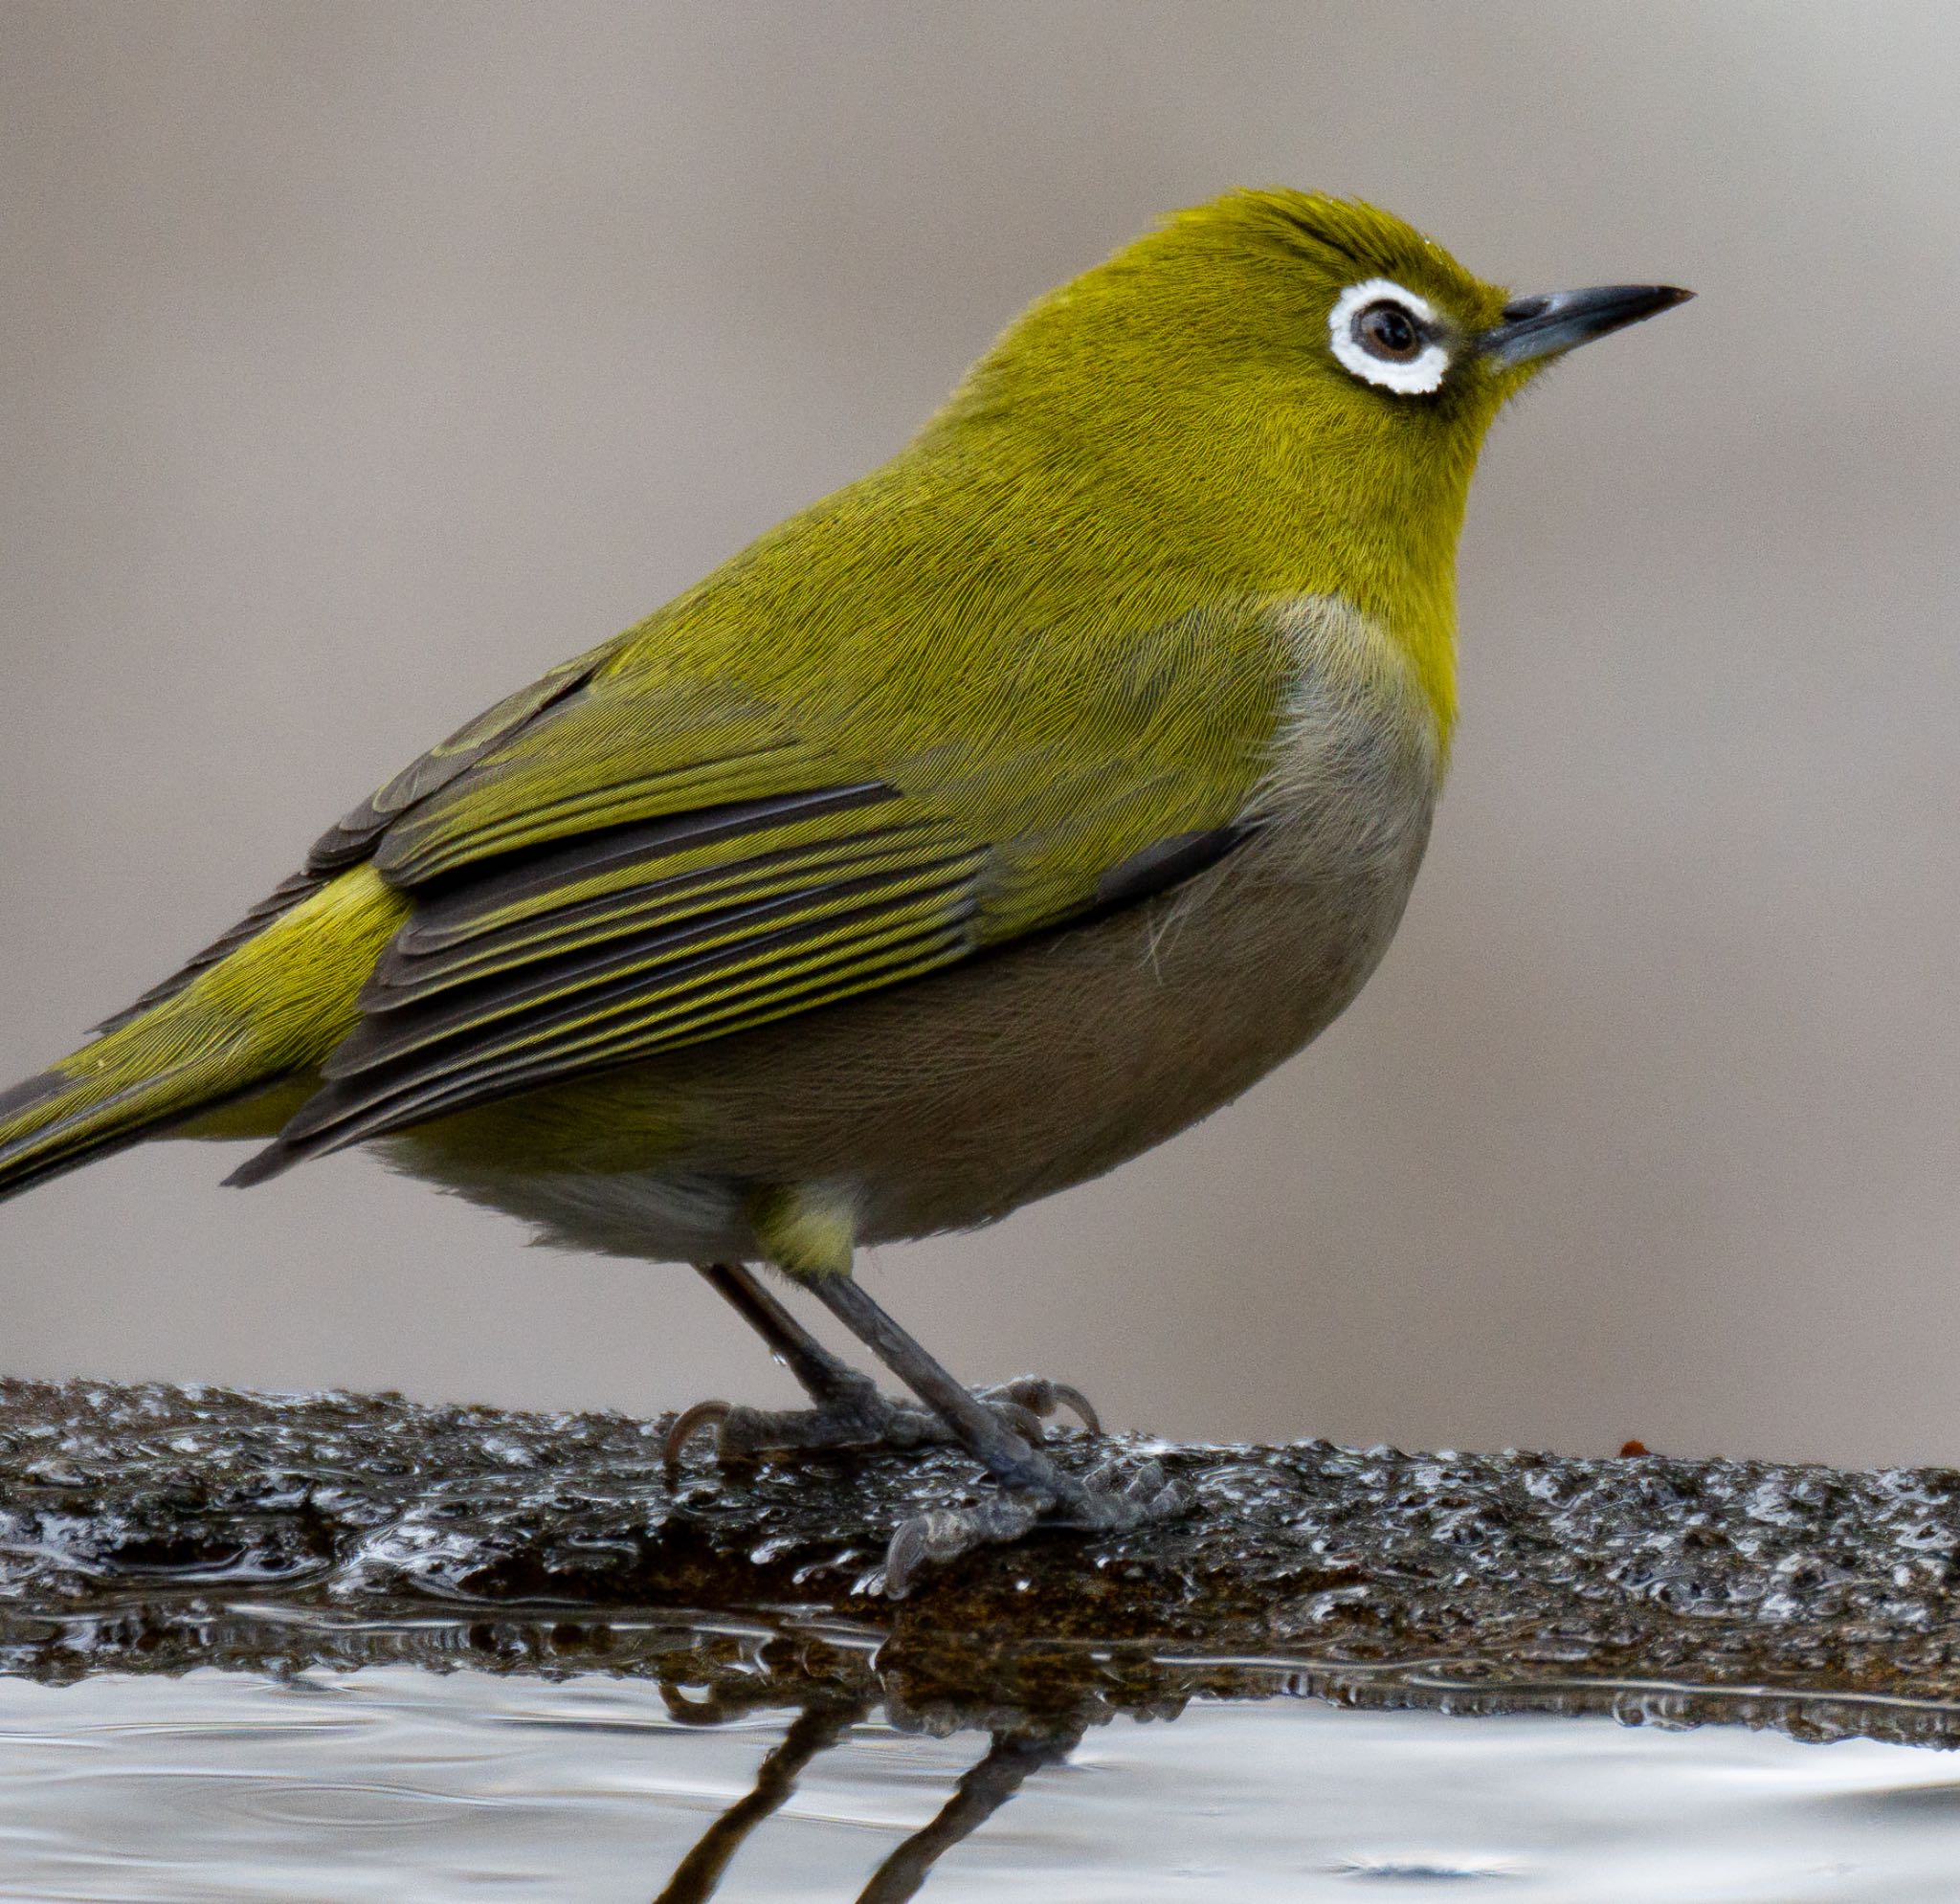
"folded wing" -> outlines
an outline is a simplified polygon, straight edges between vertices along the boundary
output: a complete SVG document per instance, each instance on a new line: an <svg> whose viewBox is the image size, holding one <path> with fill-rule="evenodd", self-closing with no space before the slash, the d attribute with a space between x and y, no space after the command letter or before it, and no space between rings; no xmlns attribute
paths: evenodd
<svg viewBox="0 0 1960 1904"><path fill-rule="evenodd" d="M1093 748L1050 725L1012 754L918 746L881 763L835 733L818 745L758 694L734 682L610 668L604 653L569 665L416 764L322 839L304 877L328 878L364 858L414 904L360 994L361 1021L324 1063L321 1089L233 1182L256 1182L301 1161L510 1094L742 1030L944 968L982 947L1106 905L1129 903L1207 865L1236 843L1250 767L1228 763L1208 780L1142 770L1153 758L1149 733L1119 731ZM1135 724L1143 729L1177 704L1154 696Z"/></svg>

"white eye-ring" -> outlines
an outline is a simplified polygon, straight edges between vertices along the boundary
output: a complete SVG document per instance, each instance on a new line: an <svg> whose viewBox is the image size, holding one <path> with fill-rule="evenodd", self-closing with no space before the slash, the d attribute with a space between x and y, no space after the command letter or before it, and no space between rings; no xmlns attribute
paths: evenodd
<svg viewBox="0 0 1960 1904"><path fill-rule="evenodd" d="M1425 299L1390 280L1377 277L1348 287L1340 294L1329 314L1329 337L1333 354L1348 371L1370 384L1398 394L1425 394L1437 390L1450 366L1450 354L1435 334L1439 327L1437 312Z"/></svg>

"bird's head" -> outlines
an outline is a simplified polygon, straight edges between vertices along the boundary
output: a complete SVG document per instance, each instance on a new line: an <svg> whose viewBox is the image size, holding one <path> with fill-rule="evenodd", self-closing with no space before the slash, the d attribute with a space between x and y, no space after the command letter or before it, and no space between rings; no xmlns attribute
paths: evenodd
<svg viewBox="0 0 1960 1904"><path fill-rule="evenodd" d="M1423 648L1451 640L1455 547L1481 443L1499 408L1557 357L1689 297L1667 285L1620 285L1520 298L1476 277L1405 221L1365 203L1279 189L1238 191L1184 211L1029 308L973 370L940 422L999 430L1038 445L1042 468L1095 491L1099 506L1150 534L1138 559L1205 564L1255 590L1339 593Z"/></svg>

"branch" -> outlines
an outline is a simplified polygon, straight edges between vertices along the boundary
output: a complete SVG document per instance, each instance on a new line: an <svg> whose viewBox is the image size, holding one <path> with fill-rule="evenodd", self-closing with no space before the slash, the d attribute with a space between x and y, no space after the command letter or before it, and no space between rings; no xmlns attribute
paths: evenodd
<svg viewBox="0 0 1960 1904"><path fill-rule="evenodd" d="M920 1725L1080 1725L1117 1711L1173 1711L1194 1694L1306 1691L1353 1703L1615 1712L1679 1722L1717 1719L1934 1743L1960 1742L1960 1474L1943 1469L1864 1473L1751 1462L1358 1452L1323 1444L1189 1449L1058 1435L1054 1450L1079 1470L1112 1450L1155 1455L1196 1497L1190 1517L1106 1539L1045 1534L928 1574L896 1605L868 1590L890 1531L917 1511L976 1494L972 1468L951 1451L820 1457L730 1472L692 1465L670 1486L657 1464L664 1421L416 1406L393 1395L279 1397L213 1389L0 1381L0 1664L44 1679L213 1665L282 1672L398 1660L558 1672L597 1669L657 1676L678 1710L709 1720L764 1703L848 1713L874 1699Z"/></svg>

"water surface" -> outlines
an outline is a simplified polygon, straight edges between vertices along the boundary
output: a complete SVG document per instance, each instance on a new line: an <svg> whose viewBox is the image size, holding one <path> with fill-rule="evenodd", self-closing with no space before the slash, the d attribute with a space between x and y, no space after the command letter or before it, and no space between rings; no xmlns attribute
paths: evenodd
<svg viewBox="0 0 1960 1904"><path fill-rule="evenodd" d="M708 1896L762 1904L924 1895L942 1904L1017 1898L1081 1904L1166 1898L1264 1904L1463 1897L1695 1904L1949 1904L1960 1891L1960 1759L1865 1739L1820 1745L1728 1727L1679 1732L1592 1717L1343 1711L1308 1698L1195 1702L1170 1723L1119 1716L1065 1741L962 1731L944 1738L896 1729L880 1716L760 1709L713 1726L677 1715L657 1685L597 1674L561 1680L388 1667L302 1673L288 1683L205 1669L176 1679L109 1674L61 1688L0 1680L0 1867L8 1898L319 1904L576 1899L588 1904ZM683 1871L800 1722L812 1753L777 1807ZM1002 1765L1013 1790L964 1837L931 1836L934 1820ZM701 1887L719 1851L726 1853L719 1889Z"/></svg>

